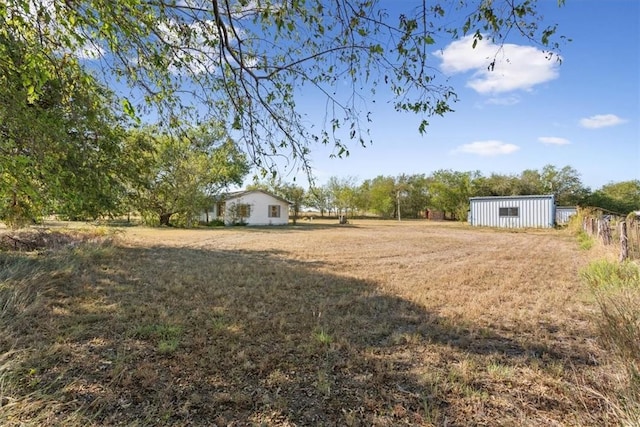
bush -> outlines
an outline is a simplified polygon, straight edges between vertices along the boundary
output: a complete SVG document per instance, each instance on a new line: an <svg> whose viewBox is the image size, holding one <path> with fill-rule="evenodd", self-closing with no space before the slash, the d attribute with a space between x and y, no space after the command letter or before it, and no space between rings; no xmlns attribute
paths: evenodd
<svg viewBox="0 0 640 427"><path fill-rule="evenodd" d="M201 224L210 227L218 227L225 226L225 222L223 220L219 219L213 219L215 220L211 220L207 223L202 222L204 223Z"/></svg>

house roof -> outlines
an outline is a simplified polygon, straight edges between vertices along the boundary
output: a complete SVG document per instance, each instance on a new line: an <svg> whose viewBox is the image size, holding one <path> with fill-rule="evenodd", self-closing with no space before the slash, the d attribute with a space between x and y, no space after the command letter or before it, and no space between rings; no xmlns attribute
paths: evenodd
<svg viewBox="0 0 640 427"><path fill-rule="evenodd" d="M248 194L257 193L262 193L271 197L278 200L288 204L293 204L289 201L270 192L263 190L258 189L256 190L248 190L238 191L227 193L222 197L226 201L238 198Z"/></svg>
<svg viewBox="0 0 640 427"><path fill-rule="evenodd" d="M516 196L488 196L472 197L468 200L497 200L504 199L508 200L523 199L554 199L554 195L520 195Z"/></svg>

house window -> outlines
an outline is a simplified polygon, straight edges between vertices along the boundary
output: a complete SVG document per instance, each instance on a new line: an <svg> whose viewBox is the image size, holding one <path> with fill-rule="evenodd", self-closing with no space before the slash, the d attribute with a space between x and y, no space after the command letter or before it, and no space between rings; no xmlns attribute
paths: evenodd
<svg viewBox="0 0 640 427"><path fill-rule="evenodd" d="M499 210L499 217L519 217L519 207L500 207Z"/></svg>
<svg viewBox="0 0 640 427"><path fill-rule="evenodd" d="M239 204L236 206L237 212L237 217L241 218L245 218L250 217L250 205L248 204Z"/></svg>
<svg viewBox="0 0 640 427"><path fill-rule="evenodd" d="M268 217L271 218L280 218L281 206L279 205L269 205L268 208Z"/></svg>

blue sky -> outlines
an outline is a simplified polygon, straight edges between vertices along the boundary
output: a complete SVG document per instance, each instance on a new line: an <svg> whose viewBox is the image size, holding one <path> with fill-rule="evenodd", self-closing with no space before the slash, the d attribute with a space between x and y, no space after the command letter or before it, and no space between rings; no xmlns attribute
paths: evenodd
<svg viewBox="0 0 640 427"><path fill-rule="evenodd" d="M365 108L371 112L370 136L373 142L364 148L356 143L350 144L350 156L346 158L331 158L332 146L313 145L311 158L316 184L324 184L331 176L355 178L359 182L379 175L428 174L440 169L507 174L518 174L526 169L540 169L549 163L560 168L569 165L579 172L584 185L594 190L608 183L640 178L640 0L569 0L560 8L557 0L537 0L545 24L558 24L558 34L573 40L561 46L562 63L546 59L539 49L516 34L511 34L502 49L485 39L472 50L470 39L454 41L447 35L439 35L427 60L455 90L460 100L452 106L455 111L444 116L428 118L430 125L422 136L417 130L423 117L410 113L399 113L394 110L391 97L380 91L375 104L369 99ZM326 102L310 92L301 94L297 102L301 112L309 114L309 122L317 128L322 125ZM380 7L388 9L390 15L409 14L422 4L422 0L380 0ZM285 181L297 180L302 186L307 183L306 176L293 165L280 171ZM487 66L495 56L495 69L488 73Z"/></svg>
<svg viewBox="0 0 640 427"><path fill-rule="evenodd" d="M417 131L421 117L408 113L396 113L389 103L377 102L373 112L371 130L373 144L365 148L353 144L348 158L330 158L331 147L314 147L312 162L318 183L322 184L331 176L354 177L359 181L377 176L421 173L428 174L439 169L452 169L458 171L478 170L487 175L491 173L516 174L526 169L540 169L547 164L574 167L580 174L584 185L594 190L608 183L640 178L640 0L566 0L565 6L558 8L556 0L539 0L546 23L558 23L558 32L573 40L561 47L562 64L546 60L529 45L517 38L509 39L492 73L487 73L487 52L496 52L496 46L480 44L471 52L468 42L463 46L442 38L429 57L456 90L460 100L454 105L455 113L429 119L430 125L424 136ZM407 0L400 2L387 1L383 4L408 10L422 2Z"/></svg>

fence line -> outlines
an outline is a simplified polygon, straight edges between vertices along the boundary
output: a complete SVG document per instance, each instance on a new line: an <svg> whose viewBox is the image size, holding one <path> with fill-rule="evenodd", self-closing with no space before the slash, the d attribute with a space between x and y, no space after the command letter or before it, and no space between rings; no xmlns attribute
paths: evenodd
<svg viewBox="0 0 640 427"><path fill-rule="evenodd" d="M627 259L640 259L640 219L633 215L626 217L611 215L597 215L589 214L583 216L582 229L589 235L601 241L604 245L608 246L618 242L619 246L619 260L623 261Z"/></svg>

